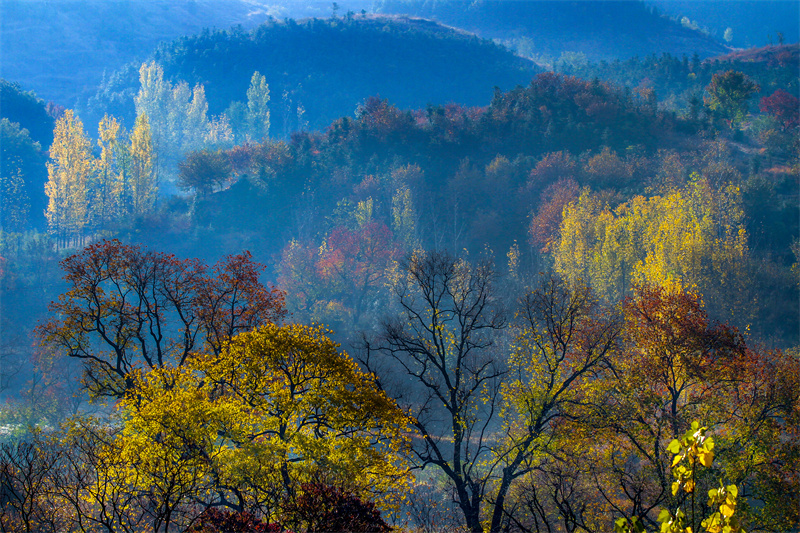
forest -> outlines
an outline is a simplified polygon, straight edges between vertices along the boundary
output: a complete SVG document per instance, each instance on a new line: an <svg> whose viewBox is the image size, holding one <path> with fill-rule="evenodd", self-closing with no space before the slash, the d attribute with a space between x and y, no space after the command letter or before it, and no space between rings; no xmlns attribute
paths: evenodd
<svg viewBox="0 0 800 533"><path fill-rule="evenodd" d="M702 21L664 13L664 2L497 2L361 2L305 6L316 18L276 20L277 7L261 3L263 22L172 37L135 60L121 58L80 98L44 101L27 81L0 81L0 532L332 532L485 533L800 532L800 43L788 42L782 29L749 47L704 28ZM744 29L745 4L706 22ZM200 20L221 5L199 3L185 8ZM621 36L600 56L589 51L615 33ZM25 5L9 3L9 14L25 21ZM248 9L232 3L225 24ZM60 8L66 18L83 9L76 3ZM43 55L42 77L54 63Z"/></svg>

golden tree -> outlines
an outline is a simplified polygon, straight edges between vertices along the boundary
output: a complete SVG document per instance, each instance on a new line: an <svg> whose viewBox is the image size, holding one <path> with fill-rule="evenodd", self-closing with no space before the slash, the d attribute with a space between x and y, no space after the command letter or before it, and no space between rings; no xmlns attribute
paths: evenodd
<svg viewBox="0 0 800 533"><path fill-rule="evenodd" d="M50 149L51 162L47 164L48 180L44 188L49 199L46 215L50 231L54 234L61 245L66 245L69 241L82 240L87 222L88 199L87 194L87 184L93 169L93 161L90 142L84 131L82 122L74 114L72 110L67 110L56 123L53 143Z"/></svg>

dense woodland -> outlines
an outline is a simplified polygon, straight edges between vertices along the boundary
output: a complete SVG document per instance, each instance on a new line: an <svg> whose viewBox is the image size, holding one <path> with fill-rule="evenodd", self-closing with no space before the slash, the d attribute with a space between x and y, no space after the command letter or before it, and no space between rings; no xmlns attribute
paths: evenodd
<svg viewBox="0 0 800 533"><path fill-rule="evenodd" d="M425 20L339 10L335 3L330 19L271 21L253 30L208 31L160 45L147 60L121 67L77 110L46 102L13 80L0 83L0 332L0 531L408 532L788 532L800 524L800 116L797 44L783 44L711 56L669 53L595 61L565 53L546 71L495 43Z"/></svg>

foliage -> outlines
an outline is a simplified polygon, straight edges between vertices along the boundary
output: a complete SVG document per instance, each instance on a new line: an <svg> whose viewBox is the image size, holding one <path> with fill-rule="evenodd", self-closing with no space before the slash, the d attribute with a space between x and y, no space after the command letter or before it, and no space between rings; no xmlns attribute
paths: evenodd
<svg viewBox="0 0 800 533"><path fill-rule="evenodd" d="M288 505L285 510L288 522L298 529L309 533L338 532L365 533L387 533L393 530L381 517L373 502L363 501L353 494L321 483L306 483L301 486L301 492L296 501Z"/></svg>
<svg viewBox="0 0 800 533"><path fill-rule="evenodd" d="M689 429L680 440L673 439L667 449L675 456L672 462L672 470L676 480L672 486L672 494L677 495L681 490L691 497L691 517L679 508L674 513L665 508L660 511L658 520L661 524L660 532L665 533L690 533L696 529L695 494L698 463L707 468L712 466L714 455L714 439L706 434L706 428L694 421ZM720 487L708 490L708 505L715 511L701 522L701 526L709 533L743 533L739 515L734 517L737 503L738 489L736 485L723 486L720 482ZM615 521L614 532L619 533L645 533L645 528L637 516L630 519L622 518Z"/></svg>
<svg viewBox="0 0 800 533"><path fill-rule="evenodd" d="M668 190L662 196L636 197L614 208L603 204L602 196L584 191L578 200L565 208L559 236L553 251L555 269L572 280L585 279L602 296L614 302L622 298L633 282L647 282L691 288L696 287L706 295L718 313L742 317L740 310L746 305L736 299L747 283L749 252L739 189L733 186L714 188L707 179L696 177L685 188Z"/></svg>
<svg viewBox="0 0 800 533"><path fill-rule="evenodd" d="M247 91L247 115L246 120L249 127L249 135L253 140L263 142L268 138L270 126L270 111L268 104L270 99L269 90L265 77L256 70L251 79L250 86Z"/></svg>
<svg viewBox="0 0 800 533"><path fill-rule="evenodd" d="M407 471L399 454L406 442L402 433L408 420L346 354L340 354L321 328L292 325L285 326L265 325L251 332L239 334L216 355L197 355L182 366L156 369L136 380L136 385L120 404L126 419L120 442L121 455L135 471L139 485L157 491L160 504L182 508L201 495L204 502L258 513L270 519L280 518L285 500L292 501L304 482L322 479L358 494L377 498L384 510L397 504L407 481Z"/></svg>
<svg viewBox="0 0 800 533"><path fill-rule="evenodd" d="M747 113L749 105L749 98L761 89L757 84L742 72L730 70L726 72L714 74L710 83L706 88L705 105L712 111L716 112L725 119L732 128L739 124L744 118Z"/></svg>
<svg viewBox="0 0 800 533"><path fill-rule="evenodd" d="M136 215L141 215L151 210L155 204L157 196L158 170L156 166L157 154L153 139L148 116L144 113L137 115L134 129L130 138L130 174L127 180L127 190L124 197L127 212Z"/></svg>
<svg viewBox="0 0 800 533"><path fill-rule="evenodd" d="M49 307L58 316L38 326L37 332L43 344L83 361L85 371L84 384L93 395L121 396L134 385L133 379L137 373L171 364L184 364L194 350L207 350L217 354L231 336L268 322L280 320L284 314L283 294L276 289L270 289L261 284L258 278L264 267L252 261L249 253L228 257L210 268L196 260L181 260L171 255L149 251L140 247L124 245L118 241L103 241L89 246L80 253L69 257L61 262L70 289Z"/></svg>
<svg viewBox="0 0 800 533"><path fill-rule="evenodd" d="M617 348L620 322L613 312L600 306L587 286L573 284L552 275L542 279L538 287L521 299L516 321L514 341L509 359L509 374L501 385L503 433L493 450L498 457L499 480L497 490L493 495L493 506L490 531L499 531L506 517L505 500L509 496L512 504L516 496L511 490L513 481L527 476L542 465L544 455L551 452L551 444L567 438L564 422L581 416L577 407L591 395L586 391L609 367Z"/></svg>
<svg viewBox="0 0 800 533"><path fill-rule="evenodd" d="M163 68L154 61L142 64L139 70L140 89L135 99L137 117L144 115L148 117L156 152L161 156L159 163L164 168L170 168L171 164L176 162L187 152L204 148L225 146L232 141L232 133L225 116L210 120L208 116L208 104L206 100L204 87L199 83L191 90L186 82L174 84L164 79Z"/></svg>
<svg viewBox="0 0 800 533"><path fill-rule="evenodd" d="M3 104L0 116L12 123L18 124L20 129L28 130L32 141L47 149L53 141L53 132L55 124L55 118L49 115L45 103L32 92L23 90L19 84L0 79L0 100Z"/></svg>
<svg viewBox="0 0 800 533"><path fill-rule="evenodd" d="M785 91L781 89L777 89L772 95L762 97L759 104L761 112L770 114L777 118L784 129L790 129L800 125L800 100Z"/></svg>
<svg viewBox="0 0 800 533"><path fill-rule="evenodd" d="M51 163L47 163L48 181L45 186L45 191L49 199L46 215L49 229L61 243L65 243L81 238L87 221L88 198L87 193L87 184L92 168L92 159L90 142L83 129L83 124L69 109L62 118L57 121L53 143L50 150Z"/></svg>
<svg viewBox="0 0 800 533"><path fill-rule="evenodd" d="M293 241L285 246L279 266L280 272L279 282L286 290L290 309L304 319L338 324L346 331L359 326L365 314L373 310L382 295L388 272L399 250L390 230L382 223L365 219L353 229L342 226L335 227L320 246Z"/></svg>
<svg viewBox="0 0 800 533"><path fill-rule="evenodd" d="M267 524L259 520L253 515L247 512L235 512L217 509L212 507L207 509L197 517L195 523L186 530L187 533L278 533L281 529L275 524Z"/></svg>
<svg viewBox="0 0 800 533"><path fill-rule="evenodd" d="M225 183L229 179L230 167L226 155L219 151L214 152L206 149L189 153L184 160L179 163L178 186L187 190L194 189L200 196L205 196Z"/></svg>

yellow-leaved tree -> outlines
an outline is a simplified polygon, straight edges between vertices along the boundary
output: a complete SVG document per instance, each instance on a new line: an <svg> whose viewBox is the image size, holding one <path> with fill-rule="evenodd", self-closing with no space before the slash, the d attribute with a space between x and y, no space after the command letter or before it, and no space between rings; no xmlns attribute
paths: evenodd
<svg viewBox="0 0 800 533"><path fill-rule="evenodd" d="M130 169L126 186L126 196L125 201L127 214L136 215L145 213L152 209L156 201L158 190L158 175L155 160L154 146L148 116L144 114L138 114L130 140Z"/></svg>
<svg viewBox="0 0 800 533"><path fill-rule="evenodd" d="M99 124L97 144L100 150L100 157L96 160L91 189L92 191L91 212L90 216L93 227L100 229L108 227L110 223L119 217L124 184L125 173L128 151L127 146L122 142L125 135L124 128L115 118L105 115Z"/></svg>
<svg viewBox="0 0 800 533"><path fill-rule="evenodd" d="M751 306L741 300L747 292L749 253L739 189L733 186L715 187L696 174L686 188L678 188L647 198L639 196L614 208L603 204L600 196L585 190L578 200L565 207L559 238L553 252L555 270L572 280L584 279L603 297L616 302L627 295L634 283L653 283L668 287L698 289L716 309L738 317Z"/></svg>
<svg viewBox="0 0 800 533"><path fill-rule="evenodd" d="M74 114L72 110L66 110L64 114L56 123L53 143L50 149L51 162L47 164L48 180L44 187L49 200L46 215L50 232L55 235L60 245L65 245L70 241L82 239L87 219L88 200L87 195L87 183L92 172L94 163L92 158L90 141L84 131L82 122Z"/></svg>
<svg viewBox="0 0 800 533"><path fill-rule="evenodd" d="M197 354L181 367L161 367L136 377L136 384L119 404L125 423L117 445L129 468L117 471L143 491L147 491L164 512L158 518L162 527L189 514L198 501L253 512L272 520L281 520L282 507L293 499L305 482L319 482L335 486L374 501L382 510L394 509L407 492L410 475L401 453L407 444L404 432L409 421L395 403L376 387L371 376L360 371L356 363L327 337L327 332L319 327L267 324L256 330L235 336L219 354Z"/></svg>

